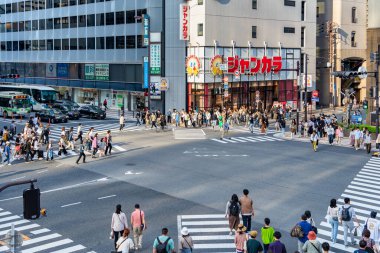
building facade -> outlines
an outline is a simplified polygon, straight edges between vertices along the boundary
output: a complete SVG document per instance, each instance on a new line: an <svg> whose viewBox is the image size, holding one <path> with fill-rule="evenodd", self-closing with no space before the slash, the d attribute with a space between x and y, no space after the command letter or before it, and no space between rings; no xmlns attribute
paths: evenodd
<svg viewBox="0 0 380 253"><path fill-rule="evenodd" d="M296 108L299 98L297 67L297 61L301 68L301 75L304 71L304 60L308 54L308 67L307 71L310 78L308 91L315 89L315 51L316 43L315 39L316 23L315 19L316 1L312 0L302 1L251 0L229 1L205 1L194 0L188 1L189 11L189 40L187 46L187 60L186 64L187 74L187 108L191 109L221 107L238 108L242 106L249 106L267 109L278 103ZM281 67L277 70L276 61L280 61ZM271 68L267 68L269 63Z"/></svg>
<svg viewBox="0 0 380 253"><path fill-rule="evenodd" d="M362 66L366 66L365 58L366 60L367 38L366 30L367 26L367 0L318 0L317 7L317 21L318 25L317 32L317 87L320 91L320 103L323 105L341 105L344 103L342 93L349 91L350 93L355 92L351 99L355 97L358 102L363 100L366 96L365 92L366 80L361 80L357 78L349 80L342 80L338 78L333 78L330 74L334 71L355 71Z"/></svg>
<svg viewBox="0 0 380 253"><path fill-rule="evenodd" d="M69 97L80 103L89 103L100 104L104 99L108 99L110 107L124 107L128 109L135 109L145 101L142 86L143 72L142 67L143 57L147 55L147 50L144 46L142 16L148 13L154 21L150 28L152 32L162 32L162 1L135 0L131 1L116 0L5 0L0 2L0 46L1 54L0 71L1 75L12 74L19 74L20 78L16 80L2 78L1 82L14 82L47 85L54 87L60 92L61 97Z"/></svg>

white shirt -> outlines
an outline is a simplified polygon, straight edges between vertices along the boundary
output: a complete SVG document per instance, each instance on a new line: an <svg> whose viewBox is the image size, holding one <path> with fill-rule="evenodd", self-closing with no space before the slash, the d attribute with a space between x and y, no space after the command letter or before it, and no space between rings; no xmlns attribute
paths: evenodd
<svg viewBox="0 0 380 253"><path fill-rule="evenodd" d="M129 238L120 237L117 242L117 252L128 253L130 249L133 249L134 245L133 241Z"/></svg>
<svg viewBox="0 0 380 253"><path fill-rule="evenodd" d="M327 216L328 214L330 218L337 217L338 217L339 208L337 207L331 208L329 205L327 211Z"/></svg>
<svg viewBox="0 0 380 253"><path fill-rule="evenodd" d="M370 238L374 240L377 244L379 242L380 238L379 239L380 222L379 220L371 218L369 218L367 222L367 228L371 233Z"/></svg>
<svg viewBox="0 0 380 253"><path fill-rule="evenodd" d="M111 229L113 229L115 231L123 231L125 227L126 229L128 226L127 218L125 214L126 213L120 212L120 214L114 213L113 212L111 224Z"/></svg>
<svg viewBox="0 0 380 253"><path fill-rule="evenodd" d="M124 124L124 116L120 116L120 122L118 123L123 124Z"/></svg>
<svg viewBox="0 0 380 253"><path fill-rule="evenodd" d="M78 136L81 130L81 126L78 126L77 130L77 134Z"/></svg>

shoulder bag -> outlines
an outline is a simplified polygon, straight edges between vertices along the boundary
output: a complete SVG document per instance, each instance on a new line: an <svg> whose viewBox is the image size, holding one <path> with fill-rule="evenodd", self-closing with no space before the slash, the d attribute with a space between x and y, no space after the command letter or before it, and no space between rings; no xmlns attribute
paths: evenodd
<svg viewBox="0 0 380 253"><path fill-rule="evenodd" d="M118 249L124 242L125 241L129 238L128 237L126 238L117 246L116 245L116 250L115 251L111 251L111 253L117 253L118 251Z"/></svg>
<svg viewBox="0 0 380 253"><path fill-rule="evenodd" d="M193 251L193 250L188 240L183 236L182 237L186 242L189 247L191 252ZM182 246L183 246L183 245L182 244Z"/></svg>
<svg viewBox="0 0 380 253"><path fill-rule="evenodd" d="M119 220L124 227L124 230L126 228L125 225L121 220L119 214L117 214L117 216Z"/></svg>
<svg viewBox="0 0 380 253"><path fill-rule="evenodd" d="M143 222L141 210L140 209L140 214L141 226L140 224L141 231L143 231L145 227L145 224Z"/></svg>
<svg viewBox="0 0 380 253"><path fill-rule="evenodd" d="M317 250L317 252L321 253L319 249L311 242L309 241L312 246Z"/></svg>

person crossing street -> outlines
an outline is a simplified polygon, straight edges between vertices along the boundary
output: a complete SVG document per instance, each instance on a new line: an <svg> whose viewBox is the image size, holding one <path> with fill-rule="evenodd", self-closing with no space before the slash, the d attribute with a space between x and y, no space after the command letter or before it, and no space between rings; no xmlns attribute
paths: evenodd
<svg viewBox="0 0 380 253"><path fill-rule="evenodd" d="M86 156L85 151L85 147L83 143L83 141L80 142L79 151L79 155L77 161L76 159L76 163L77 165L82 157L83 157L83 163L85 163Z"/></svg>

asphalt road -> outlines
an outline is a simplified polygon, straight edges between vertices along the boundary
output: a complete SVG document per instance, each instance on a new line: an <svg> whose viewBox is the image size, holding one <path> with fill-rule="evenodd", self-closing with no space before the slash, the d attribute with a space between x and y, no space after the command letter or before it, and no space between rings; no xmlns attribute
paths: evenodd
<svg viewBox="0 0 380 253"><path fill-rule="evenodd" d="M38 224L62 235L86 247L86 251L109 252L112 247L112 241L108 239L110 228L111 216L116 204L121 203L128 216L138 202L146 213L148 228L144 237L144 247L142 252L150 252L153 240L164 226L169 228L172 237L176 238L178 229L178 215L224 214L226 203L234 192L241 196L242 189L246 188L250 190L255 206L254 228L259 230L265 217L270 217L275 228L281 231L289 252L296 250L296 241L289 237L289 231L305 210L310 209L317 224L324 219L329 199L338 198L360 169L370 158L362 152L356 152L352 149L321 145L318 152L313 152L309 143L302 143L286 141L270 141L222 143L208 139L194 140L174 140L172 132L139 131L124 134L114 139L127 151L115 153L112 157L94 160L88 159L89 163L74 166L74 158L63 159L49 163L44 161L0 168L0 184L18 179L38 178L37 186L44 192L41 197L41 206L48 209L48 216L34 221ZM22 214L22 190L27 186L17 186L6 190L0 194L0 208L15 214ZM207 138L218 137L218 132L205 130ZM233 136L237 137L258 136L242 132L236 132ZM215 252L211 249L202 252Z"/></svg>

